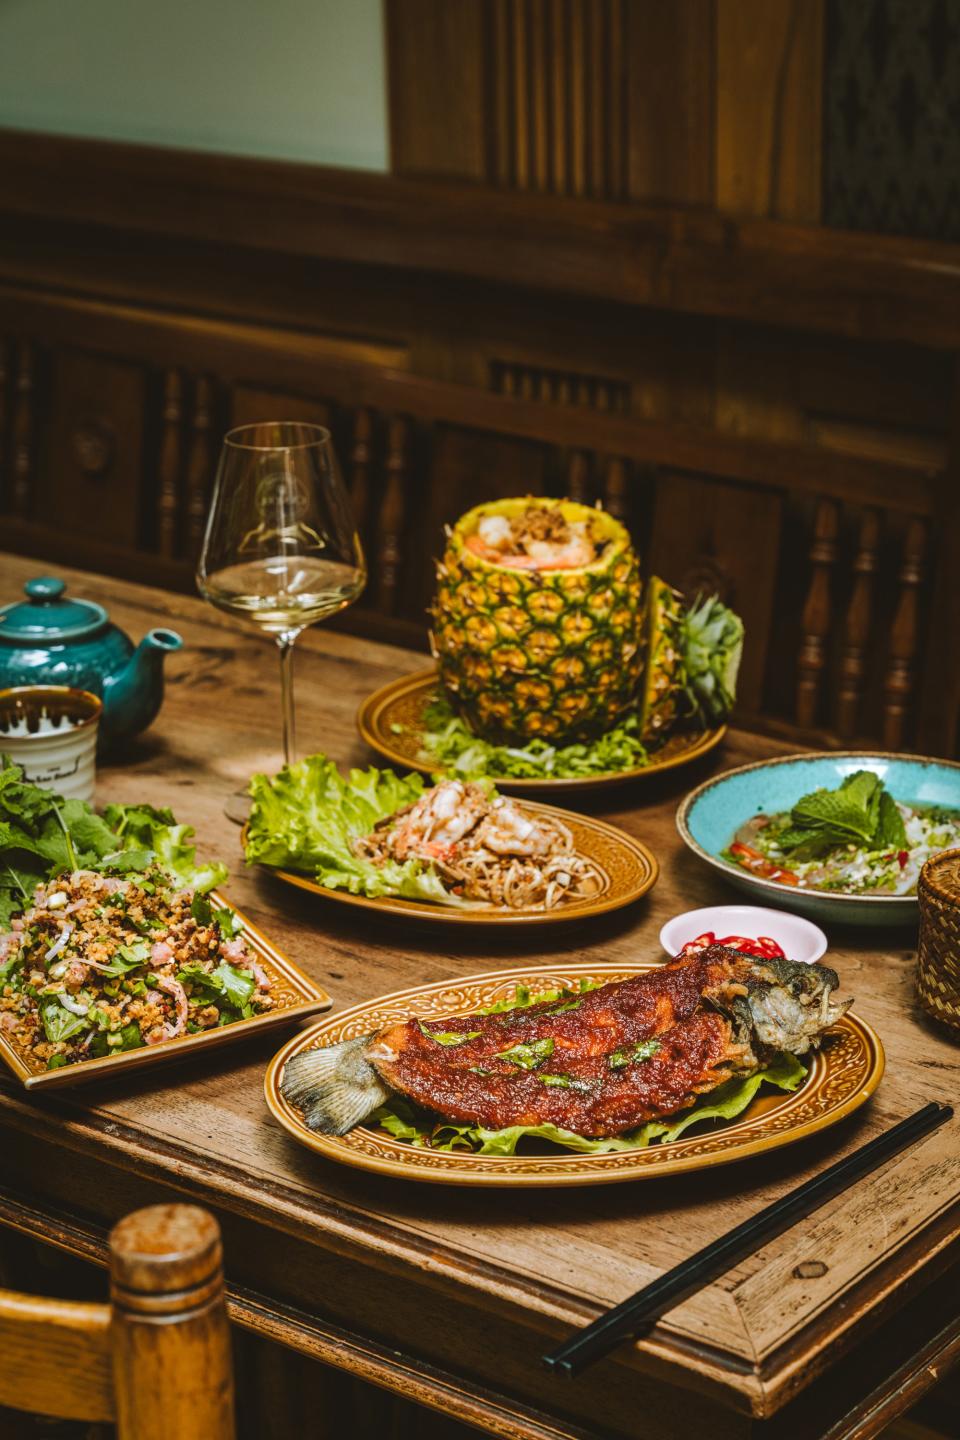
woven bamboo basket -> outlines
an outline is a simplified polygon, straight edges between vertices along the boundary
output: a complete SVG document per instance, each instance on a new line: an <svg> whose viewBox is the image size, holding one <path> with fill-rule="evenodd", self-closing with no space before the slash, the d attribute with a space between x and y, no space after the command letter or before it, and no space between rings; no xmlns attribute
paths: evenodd
<svg viewBox="0 0 960 1440"><path fill-rule="evenodd" d="M921 1005L930 1016L950 1027L960 1037L960 849L951 849L934 856L926 862L921 871L918 887L920 922L918 954L917 993Z"/></svg>

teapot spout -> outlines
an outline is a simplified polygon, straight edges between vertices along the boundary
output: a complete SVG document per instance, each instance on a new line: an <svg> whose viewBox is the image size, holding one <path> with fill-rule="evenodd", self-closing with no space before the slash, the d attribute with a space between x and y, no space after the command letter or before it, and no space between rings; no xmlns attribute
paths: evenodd
<svg viewBox="0 0 960 1440"><path fill-rule="evenodd" d="M162 627L148 632L130 656L124 667L105 681L103 724L109 739L127 738L147 727L157 715L163 700L163 664L167 655L182 648L183 640L176 632Z"/></svg>
<svg viewBox="0 0 960 1440"><path fill-rule="evenodd" d="M166 654L176 651L183 647L183 639L175 632L168 629L154 628L146 634L131 658L133 662L143 652L151 652L162 661Z"/></svg>

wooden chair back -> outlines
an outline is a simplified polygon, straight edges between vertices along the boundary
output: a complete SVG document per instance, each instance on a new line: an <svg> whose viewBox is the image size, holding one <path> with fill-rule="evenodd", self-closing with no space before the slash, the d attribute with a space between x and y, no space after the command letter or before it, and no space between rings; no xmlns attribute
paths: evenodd
<svg viewBox="0 0 960 1440"><path fill-rule="evenodd" d="M116 1224L110 1238L110 1304L63 1301L0 1290L0 1406L77 1421L115 1422L118 1440L232 1440L235 1434L231 1345L225 1305L220 1232L216 1221L207 1211L188 1205L157 1205L134 1212Z"/></svg>

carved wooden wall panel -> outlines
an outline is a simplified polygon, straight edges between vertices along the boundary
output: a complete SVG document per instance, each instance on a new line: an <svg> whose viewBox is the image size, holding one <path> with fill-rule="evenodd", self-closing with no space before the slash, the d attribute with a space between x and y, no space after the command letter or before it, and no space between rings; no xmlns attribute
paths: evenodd
<svg viewBox="0 0 960 1440"><path fill-rule="evenodd" d="M823 0L455 0L386 0L393 165L397 173L465 178L515 190L606 201L652 200L716 206L737 213L809 221L820 217L820 122L823 56Z"/></svg>
<svg viewBox="0 0 960 1440"><path fill-rule="evenodd" d="M35 467L31 514L48 516L79 540L92 535L108 542L133 547L139 542L142 510L147 375L142 365L133 361L96 357L73 350L60 350L54 358L44 382L49 386L49 399L44 395L44 410L53 422L43 425L38 450L44 460Z"/></svg>
<svg viewBox="0 0 960 1440"><path fill-rule="evenodd" d="M505 187L571 196L620 200L627 195L627 141L626 124L629 81L625 60L627 0L492 0L485 14L491 141L487 179Z"/></svg>
<svg viewBox="0 0 960 1440"><path fill-rule="evenodd" d="M714 202L721 210L739 214L765 215L793 221L817 222L821 208L821 106L824 0L717 0L716 184Z"/></svg>
<svg viewBox="0 0 960 1440"><path fill-rule="evenodd" d="M620 63L629 73L627 112L628 152L628 196L633 199L709 205L713 202L715 177L715 95L717 87L715 35L715 0L679 0L666 4L626 0L626 52Z"/></svg>

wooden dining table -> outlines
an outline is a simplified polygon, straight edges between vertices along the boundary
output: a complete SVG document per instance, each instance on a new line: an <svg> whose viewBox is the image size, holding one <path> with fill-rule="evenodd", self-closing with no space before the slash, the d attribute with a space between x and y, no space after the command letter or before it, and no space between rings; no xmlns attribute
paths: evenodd
<svg viewBox="0 0 960 1440"><path fill-rule="evenodd" d="M787 1147L724 1167L585 1188L472 1190L393 1179L341 1166L297 1144L272 1118L263 1100L264 1067L285 1036L250 1038L206 1055L61 1091L26 1093L12 1075L0 1075L0 1238L0 1252L30 1240L102 1266L110 1224L137 1205L168 1198L198 1201L216 1214L223 1229L230 1310L260 1387L240 1409L241 1435L345 1434L307 1404L311 1374L347 1377L445 1417L444 1428L403 1433L459 1434L459 1424L513 1440L683 1440L696 1435L718 1440L869 1440L939 1380L960 1354L958 1271L960 1212L960 1118L955 1118L670 1311L651 1332L569 1381L547 1371L540 1358L563 1337L928 1100L960 1100L960 1045L922 1016L914 1000L916 928L855 930L830 926L828 961L886 1046L886 1073L874 1098L841 1124ZM643 900L620 912L544 930L417 924L398 913L379 917L292 889L243 861L239 833L223 806L253 772L279 766L279 672L271 644L198 600L72 570L60 570L74 595L97 599L135 640L158 623L180 631L185 647L167 660L165 705L150 730L98 771L96 799L166 805L196 830L200 851L231 865L226 894L342 1007L408 986L528 963L602 960L624 965L658 958L662 922L679 911L742 898L684 848L675 827L676 804L693 785L730 767L786 752L783 742L732 728L720 748L694 767L583 795L576 803L644 841L660 859L660 881ZM356 734L355 710L373 689L422 665L423 656L324 626L302 635L295 660L300 752L325 751L343 766L378 763ZM44 563L0 555L0 601L13 600ZM388 1432L355 1422L357 1435Z"/></svg>

